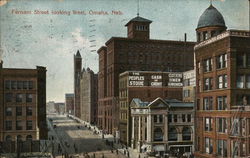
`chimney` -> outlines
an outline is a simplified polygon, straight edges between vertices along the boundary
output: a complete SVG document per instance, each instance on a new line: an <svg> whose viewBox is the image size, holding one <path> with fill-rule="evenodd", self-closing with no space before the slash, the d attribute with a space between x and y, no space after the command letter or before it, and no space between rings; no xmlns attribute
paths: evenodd
<svg viewBox="0 0 250 158"><path fill-rule="evenodd" d="M184 41L187 42L187 34L185 32L184 37Z"/></svg>
<svg viewBox="0 0 250 158"><path fill-rule="evenodd" d="M1 59L0 63L0 67L2 70L3 66L3 61Z"/></svg>

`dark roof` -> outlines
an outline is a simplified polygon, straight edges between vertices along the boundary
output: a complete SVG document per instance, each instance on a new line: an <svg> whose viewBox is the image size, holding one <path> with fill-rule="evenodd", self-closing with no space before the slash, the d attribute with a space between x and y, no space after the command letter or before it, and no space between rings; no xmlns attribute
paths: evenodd
<svg viewBox="0 0 250 158"><path fill-rule="evenodd" d="M152 21L141 17L139 16L138 16L134 18L129 21L125 26L128 26L129 23L134 22L140 22L151 23Z"/></svg>
<svg viewBox="0 0 250 158"><path fill-rule="evenodd" d="M183 102L179 100L175 99L165 99L166 103L169 104L170 107L177 107L175 108L182 107L194 107L194 103L192 102Z"/></svg>
<svg viewBox="0 0 250 158"><path fill-rule="evenodd" d="M226 27L225 24L224 18L223 17L221 13L212 5L210 5L203 13L200 17L198 22L197 29L199 28L211 26L219 26Z"/></svg>
<svg viewBox="0 0 250 158"><path fill-rule="evenodd" d="M78 49L76 56L76 57L80 57L81 59L81 55Z"/></svg>

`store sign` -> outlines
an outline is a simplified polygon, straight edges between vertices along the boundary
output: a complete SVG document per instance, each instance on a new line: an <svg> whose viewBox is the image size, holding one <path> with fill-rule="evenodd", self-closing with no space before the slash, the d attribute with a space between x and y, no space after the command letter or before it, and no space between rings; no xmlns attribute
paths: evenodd
<svg viewBox="0 0 250 158"><path fill-rule="evenodd" d="M141 86L144 86L144 76L141 76L140 73L132 73L130 77L129 75L129 86L139 86L137 87Z"/></svg>
<svg viewBox="0 0 250 158"><path fill-rule="evenodd" d="M182 79L182 73L169 73L169 79L168 86L173 87L182 87L183 86Z"/></svg>
<svg viewBox="0 0 250 158"><path fill-rule="evenodd" d="M162 86L162 75L151 75L151 81L150 85L153 86Z"/></svg>

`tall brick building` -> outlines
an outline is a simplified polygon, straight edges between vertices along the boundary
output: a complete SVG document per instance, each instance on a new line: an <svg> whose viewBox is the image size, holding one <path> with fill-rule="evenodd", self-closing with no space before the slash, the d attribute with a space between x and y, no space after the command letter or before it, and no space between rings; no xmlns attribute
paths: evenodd
<svg viewBox="0 0 250 158"><path fill-rule="evenodd" d="M107 45L102 47L98 50L99 58L99 64L98 85L99 89L98 96L98 125L106 132L114 134L118 129L118 125L119 119L117 119L117 115L119 112L118 95L119 97L119 74L125 71L131 70L136 71L175 71L180 72L193 69L193 52L194 42L159 40L154 40L150 39L150 25L151 21L138 16L131 20L125 25L127 28L127 38L117 37L113 37L104 44Z"/></svg>
<svg viewBox="0 0 250 158"><path fill-rule="evenodd" d="M36 69L28 69L6 68L2 68L2 61L0 64L0 141L9 140L14 141L18 139L22 140L31 139L35 140L42 139L47 139L48 131L46 121L46 68L38 66Z"/></svg>
<svg viewBox="0 0 250 158"><path fill-rule="evenodd" d="M197 39L198 43L195 47L196 75L196 104L197 102L196 111L196 149L195 156L200 158L217 157L250 157L250 151L250 96L250 31L234 30L226 30L226 26L222 15L216 8L211 5L204 11L199 20L197 30Z"/></svg>
<svg viewBox="0 0 250 158"><path fill-rule="evenodd" d="M80 118L80 78L82 66L82 58L80 54L79 49L76 54L75 56L74 54L74 111L73 113L75 116Z"/></svg>

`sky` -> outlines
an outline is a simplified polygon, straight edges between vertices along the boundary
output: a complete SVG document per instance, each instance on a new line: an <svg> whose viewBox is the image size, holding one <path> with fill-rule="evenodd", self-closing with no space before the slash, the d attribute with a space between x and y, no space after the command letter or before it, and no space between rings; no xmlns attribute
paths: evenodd
<svg viewBox="0 0 250 158"><path fill-rule="evenodd" d="M127 37L127 30L124 25L131 19L136 17L138 0L0 0L0 58L4 62L3 66L6 68L36 68L36 66L45 66L47 69L47 101L65 102L65 93L73 93L73 55L79 50L83 59L83 67L90 67L94 72L98 72L98 55L95 51L105 44L105 42L112 37ZM188 41L195 41L196 37L195 30L200 16L210 4L210 0L139 0L139 13L141 17L146 18L153 21L150 27L150 38L164 40L183 40L186 32ZM220 11L224 18L228 29L249 30L249 4L248 0L213 0L213 5ZM73 10L78 11L85 12L85 14L77 15L73 14ZM121 13L119 14L112 14L112 10ZM50 14L35 14L42 12ZM102 15L105 11L109 15ZM18 14L25 12L29 14ZM102 14L92 14L98 12ZM63 14L54 14L59 12ZM71 14L64 14L69 12Z"/></svg>

